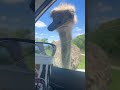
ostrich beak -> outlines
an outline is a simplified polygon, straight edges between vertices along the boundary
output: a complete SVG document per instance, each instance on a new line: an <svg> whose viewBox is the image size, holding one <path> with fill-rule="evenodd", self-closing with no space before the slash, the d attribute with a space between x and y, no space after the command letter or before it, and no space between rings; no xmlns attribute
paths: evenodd
<svg viewBox="0 0 120 90"><path fill-rule="evenodd" d="M54 22L52 22L48 27L49 32L50 31L53 31L59 27L59 24L58 24Z"/></svg>
<svg viewBox="0 0 120 90"><path fill-rule="evenodd" d="M52 22L48 27L49 32L50 31L54 31L54 25L53 27Z"/></svg>

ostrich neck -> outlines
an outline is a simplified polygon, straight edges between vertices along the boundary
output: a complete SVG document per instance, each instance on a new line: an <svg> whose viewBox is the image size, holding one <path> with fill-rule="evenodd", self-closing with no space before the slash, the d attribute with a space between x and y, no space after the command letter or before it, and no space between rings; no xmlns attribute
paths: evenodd
<svg viewBox="0 0 120 90"><path fill-rule="evenodd" d="M72 35L71 31L72 33L72 29L73 28L70 27L66 28L62 30L59 30L62 32L59 32L59 34L61 42L61 49L62 57L62 61L63 67L69 69L70 67L70 63L71 59L70 61L71 51L71 45Z"/></svg>

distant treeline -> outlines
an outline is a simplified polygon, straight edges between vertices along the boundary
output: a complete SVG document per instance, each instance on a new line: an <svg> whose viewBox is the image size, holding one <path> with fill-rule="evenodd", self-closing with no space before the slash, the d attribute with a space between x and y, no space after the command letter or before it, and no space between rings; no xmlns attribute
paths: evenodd
<svg viewBox="0 0 120 90"><path fill-rule="evenodd" d="M74 40L73 38L73 43L79 47L82 52L85 52L85 34L77 36Z"/></svg>
<svg viewBox="0 0 120 90"><path fill-rule="evenodd" d="M79 47L81 51L82 50L84 53L85 49L85 35L81 35L77 36L74 40L73 38L72 42L73 43ZM42 38L44 39L36 39L36 42L48 42L48 39L46 38ZM53 40L52 42L54 42Z"/></svg>

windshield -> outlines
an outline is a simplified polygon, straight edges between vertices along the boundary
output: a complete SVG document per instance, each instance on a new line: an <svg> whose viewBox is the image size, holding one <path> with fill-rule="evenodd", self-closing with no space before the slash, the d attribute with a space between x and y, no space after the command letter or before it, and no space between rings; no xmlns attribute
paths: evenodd
<svg viewBox="0 0 120 90"><path fill-rule="evenodd" d="M35 38L36 42L47 42L52 43L56 45L56 52L54 56L54 60L53 65L57 67L64 68L68 67L62 64L64 63L68 64L67 62L70 64L71 68L66 68L69 69L80 71L84 71L85 69L85 0L67 0L61 1L63 0L57 0L50 8L46 10L46 11L38 20L35 24ZM73 26L74 27L67 27L72 30L66 30L66 32L63 32L63 33L57 31L58 28L57 28L52 25L56 19L55 26L57 22L57 21L61 20L65 18L65 16L62 17L58 15L57 18L55 18L53 19L50 14L51 14L51 11L56 7L62 3L67 3L74 6L76 10L75 13L75 14L77 21ZM63 28L59 28L59 31L62 29L67 29L63 24L61 24L58 26ZM52 29L54 28L56 30L51 31L48 29ZM69 61L65 62L65 60L64 62L65 58ZM64 24L64 25L68 25L66 24L68 23ZM35 51L38 52L40 51ZM69 38L66 38L67 37Z"/></svg>

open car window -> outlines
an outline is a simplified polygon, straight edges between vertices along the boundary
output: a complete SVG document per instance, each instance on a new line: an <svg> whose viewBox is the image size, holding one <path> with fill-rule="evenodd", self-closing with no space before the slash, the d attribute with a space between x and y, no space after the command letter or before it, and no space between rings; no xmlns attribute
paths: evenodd
<svg viewBox="0 0 120 90"><path fill-rule="evenodd" d="M71 70L81 71L85 71L85 0L64 0L64 2L61 0L57 0L48 8L47 8L45 12L43 13L45 14L41 14L41 17L36 19L35 28L35 38L36 42L48 42L56 45L56 51L54 56L53 65L60 68L64 68L62 66L62 62L61 58L63 53L61 51L61 42L59 34L56 30L52 31L50 31L49 32L48 27L53 21L53 20L50 16L51 11L56 7L62 3L67 3L72 5L75 6L76 11L75 12L75 13L77 17L77 22L73 27L73 29L71 33L72 35L71 46L70 50L71 48L71 62L72 66ZM58 17L59 20L61 20L64 18L62 17ZM70 42L70 40L65 40L67 41L63 42L64 43ZM38 7L39 6L36 6L36 10Z"/></svg>

